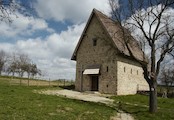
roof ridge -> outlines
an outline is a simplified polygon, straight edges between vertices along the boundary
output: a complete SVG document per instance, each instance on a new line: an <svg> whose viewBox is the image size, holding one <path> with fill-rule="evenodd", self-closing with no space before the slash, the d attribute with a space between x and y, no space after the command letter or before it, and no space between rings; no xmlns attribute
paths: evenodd
<svg viewBox="0 0 174 120"><path fill-rule="evenodd" d="M112 20L112 22L116 23L116 21L110 17L108 16L104 13L100 11L95 8L94 7L93 12L97 14L100 13L101 15L111 20ZM97 12L98 12L98 13L97 13Z"/></svg>

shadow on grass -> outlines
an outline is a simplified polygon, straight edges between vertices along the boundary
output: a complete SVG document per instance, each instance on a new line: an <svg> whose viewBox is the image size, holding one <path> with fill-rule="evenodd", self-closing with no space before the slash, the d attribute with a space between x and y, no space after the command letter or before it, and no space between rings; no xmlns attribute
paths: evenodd
<svg viewBox="0 0 174 120"><path fill-rule="evenodd" d="M144 113L148 112L148 109L144 107L137 106L125 104L123 103L119 103L117 107L119 108L117 109L119 109L125 112L125 113L134 114Z"/></svg>
<svg viewBox="0 0 174 120"><path fill-rule="evenodd" d="M122 109L125 113L134 114L141 114L148 113L148 110L132 110L134 111L130 110Z"/></svg>
<svg viewBox="0 0 174 120"><path fill-rule="evenodd" d="M75 86L73 85L70 85L66 86L58 86L61 88L70 90L74 90L75 88Z"/></svg>

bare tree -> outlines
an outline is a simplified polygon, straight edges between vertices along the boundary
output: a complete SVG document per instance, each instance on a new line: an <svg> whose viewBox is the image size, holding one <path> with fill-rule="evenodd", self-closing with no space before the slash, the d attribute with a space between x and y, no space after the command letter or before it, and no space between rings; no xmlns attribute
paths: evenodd
<svg viewBox="0 0 174 120"><path fill-rule="evenodd" d="M12 74L12 76L19 75L17 76L22 77L27 74L28 78L28 86L29 84L29 80L31 76L33 77L37 75L41 75L41 70L38 69L37 65L32 62L28 55L22 53L22 54L17 53L13 53L9 58L7 66L7 71L5 71L9 74L7 75ZM20 78L20 84L22 83Z"/></svg>
<svg viewBox="0 0 174 120"><path fill-rule="evenodd" d="M31 73L32 77L36 76L37 74L40 75L41 75L41 70L38 69L36 64L31 64Z"/></svg>
<svg viewBox="0 0 174 120"><path fill-rule="evenodd" d="M20 77L23 77L25 71L26 73L28 70L28 65L29 65L31 61L29 57L27 56L29 55L23 54L19 54L19 64L18 62L19 69L19 73Z"/></svg>
<svg viewBox="0 0 174 120"><path fill-rule="evenodd" d="M30 63L25 66L26 70L25 70L27 74L29 80L31 73L31 63Z"/></svg>
<svg viewBox="0 0 174 120"><path fill-rule="evenodd" d="M11 56L8 62L10 62L8 64L7 71L8 75L11 74L13 75L11 76L14 76L18 68L18 59L15 53L14 52L12 56L11 54Z"/></svg>
<svg viewBox="0 0 174 120"><path fill-rule="evenodd" d="M109 0L109 3L112 10L112 16L116 21L116 23L120 25L120 30L121 28L123 42L125 43L125 46L128 50L131 57L135 60L140 63L144 71L144 77L149 85L150 90L149 101L149 111L152 113L157 112L157 78L159 74L161 64L164 60L166 56L173 52L174 46L174 31L173 20L174 16L170 12L172 6L174 6L174 1L172 0L128 0L127 3L122 4L123 1L120 0L120 1L119 5L116 0ZM135 35L136 38L141 38L139 40L142 45L144 45L144 52L146 52L149 57L148 65L146 59L142 61L138 60L134 52L130 46L131 42L130 38L127 34L127 31L128 31ZM126 27L127 30L125 30Z"/></svg>
<svg viewBox="0 0 174 120"><path fill-rule="evenodd" d="M17 15L17 11L18 12L26 16L30 16L32 12L32 6L31 2L32 3L31 1L23 0L0 0L0 21L12 22L13 20L12 21L12 16L16 16L16 18L18 17Z"/></svg>
<svg viewBox="0 0 174 120"><path fill-rule="evenodd" d="M26 71L28 75L28 87L29 85L29 81L31 75L33 79L35 77L33 76L40 75L41 77L41 70L38 69L36 64L30 63L28 64L26 64Z"/></svg>
<svg viewBox="0 0 174 120"><path fill-rule="evenodd" d="M6 54L2 49L0 52L0 76L4 68L4 66L7 60L7 55Z"/></svg>

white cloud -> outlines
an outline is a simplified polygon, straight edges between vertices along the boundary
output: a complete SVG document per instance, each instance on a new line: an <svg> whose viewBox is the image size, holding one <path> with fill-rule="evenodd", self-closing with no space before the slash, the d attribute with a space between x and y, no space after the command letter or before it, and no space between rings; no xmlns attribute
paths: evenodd
<svg viewBox="0 0 174 120"><path fill-rule="evenodd" d="M14 46L14 45L10 43L1 43L0 46L0 50L3 50L7 52L12 52L14 51L10 51L15 49L13 48Z"/></svg>
<svg viewBox="0 0 174 120"><path fill-rule="evenodd" d="M53 30L49 28L48 29L48 25L47 23L44 19L29 17L27 17L19 13L16 13L17 17L16 19L16 16L11 16L11 18L13 21L12 23L4 22L0 22L0 34L7 37L13 37L19 35L28 35L33 33L37 30L45 30L49 32L53 32L55 30Z"/></svg>
<svg viewBox="0 0 174 120"><path fill-rule="evenodd" d="M60 21L65 22L63 21L68 20L74 23L78 23L86 21L93 8L95 8L102 11L103 12L109 15L109 13L110 9L108 4L108 0L37 0L37 2L35 5L36 10L40 17L42 17L46 19L53 19L56 21Z"/></svg>
<svg viewBox="0 0 174 120"><path fill-rule="evenodd" d="M56 52L59 56L69 58L72 53L75 47L75 45L76 45L82 31L85 25L85 23L82 23L84 24L70 26L67 31L63 31L59 34L53 34L47 37L47 44L50 49L51 47L51 51Z"/></svg>
<svg viewBox="0 0 174 120"><path fill-rule="evenodd" d="M21 40L19 40L17 41L15 46L16 50L17 51L26 53L34 59L40 58L43 59L48 58L50 53L47 47L46 43L39 38L34 38L36 39Z"/></svg>
<svg viewBox="0 0 174 120"><path fill-rule="evenodd" d="M43 39L39 38L24 40L17 40L16 44L5 43L1 45L0 44L0 49L2 49L7 52L21 52L27 54L38 66L44 73L47 78L56 79L60 78L73 79L75 78L75 62L71 61L71 56L74 50L78 40L80 36L85 24L81 24L77 25L69 26L67 31L63 31L59 34L57 33L53 33Z"/></svg>
<svg viewBox="0 0 174 120"><path fill-rule="evenodd" d="M34 18L32 17L28 18L18 13L18 18L11 18L14 20L12 24L7 24L0 21L0 34L8 37L15 38L16 42L10 43L9 41L0 44L0 48L7 52L21 52L27 54L38 66L42 71L47 79L49 78L54 79L64 78L69 79L75 79L75 62L70 60L73 52L88 18L93 8L95 8L109 15L110 10L108 4L108 0L65 0L37 0L35 6L40 18ZM68 20L74 24L72 26L68 26L66 30L59 33L54 32L57 30L50 29L46 20L54 20L58 22L66 23ZM26 35L31 35L38 30L45 30L49 32L49 35L45 35L35 38L25 38L25 34ZM20 35L24 36L22 39L18 39L19 34ZM53 28L57 25L53 23L55 25ZM67 25L69 22L68 23L63 25Z"/></svg>

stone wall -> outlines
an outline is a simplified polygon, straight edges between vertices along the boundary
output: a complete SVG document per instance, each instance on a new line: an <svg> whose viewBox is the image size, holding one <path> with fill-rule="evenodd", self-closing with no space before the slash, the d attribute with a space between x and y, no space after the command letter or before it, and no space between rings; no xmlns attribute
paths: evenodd
<svg viewBox="0 0 174 120"><path fill-rule="evenodd" d="M149 90L148 84L147 83L145 79L144 80L143 72L142 68L136 63L135 62L128 59L122 58L124 57L119 57L119 60L121 61L117 61L118 68L117 71L118 76L117 77L117 81L118 79L117 84L118 84L117 91L117 95L123 95L132 94L136 94L140 89L140 91L145 90Z"/></svg>
<svg viewBox="0 0 174 120"><path fill-rule="evenodd" d="M75 85L76 90L80 91L81 89L81 85L82 83L83 89L82 87L83 91L90 91L91 89L91 79L90 75L83 75L82 77L81 71L82 71L87 67L85 66L96 64L101 64L101 66L99 78L99 92L106 93L110 93L115 94L116 92L116 77L117 79L116 72L116 63L113 56L116 56L116 50L113 46L113 45L106 35L106 34L102 27L99 23L98 19L94 15L89 26L84 37L83 38L82 42L78 50L76 58L77 63L76 66L76 81ZM97 39L97 45L95 46L93 46L93 39ZM108 70L107 72L107 68L108 66ZM81 83L81 79L83 82Z"/></svg>
<svg viewBox="0 0 174 120"><path fill-rule="evenodd" d="M99 92L104 93L109 93L121 95L134 94L136 94L137 90L142 88L142 85L146 90L147 88L147 84L143 77L143 72L141 66L136 63L135 62L120 56L119 56L117 51L114 45L107 35L103 28L100 24L98 20L95 15L94 15L82 39L82 41L76 55L76 76L75 89L79 91L90 91L91 89L91 76L89 75L84 75L82 74L85 69L88 65L99 64L101 65L100 73L99 78ZM93 47L93 39L97 39L97 45ZM124 70L124 66L125 68L125 73ZM108 66L108 70L107 72L107 68Z"/></svg>

